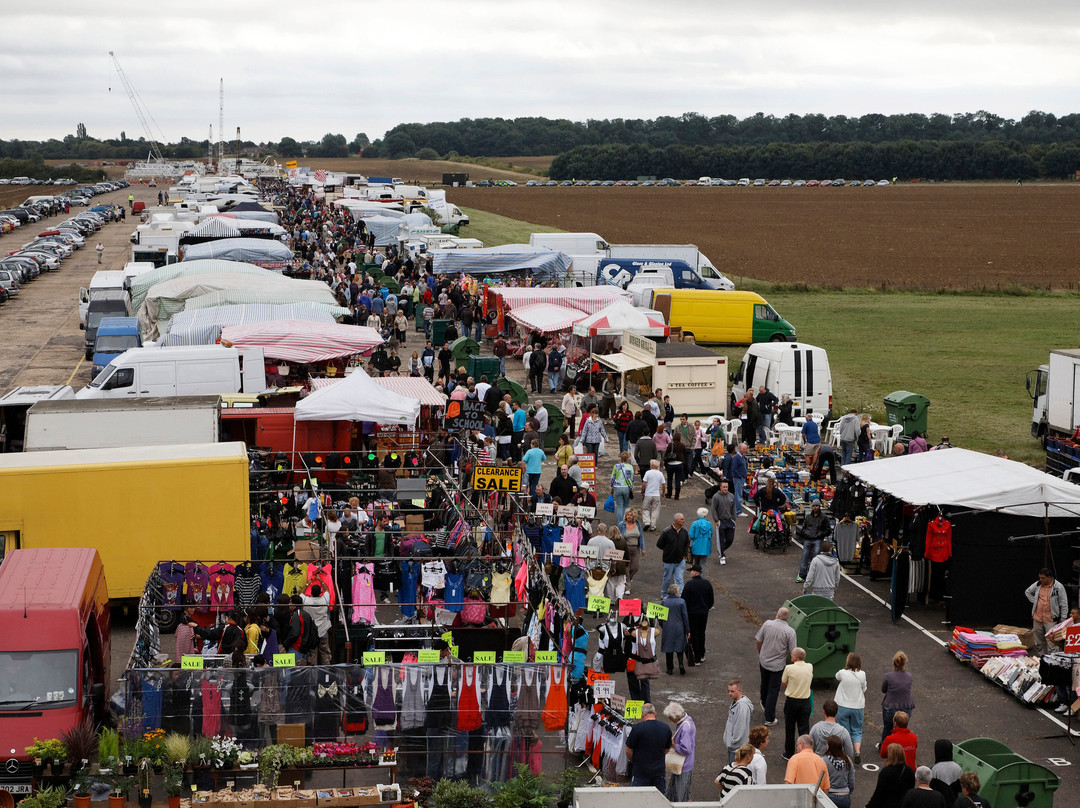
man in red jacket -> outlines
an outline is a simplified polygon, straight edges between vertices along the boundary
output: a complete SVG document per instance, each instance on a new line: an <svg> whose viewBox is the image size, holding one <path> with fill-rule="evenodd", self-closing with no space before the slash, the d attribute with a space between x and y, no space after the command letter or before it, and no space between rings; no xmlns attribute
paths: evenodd
<svg viewBox="0 0 1080 808"><path fill-rule="evenodd" d="M904 750L906 765L912 769L916 769L917 736L908 729L909 715L903 711L897 711L893 717L893 730L880 745L881 756L885 759L888 747L892 744L899 744Z"/></svg>

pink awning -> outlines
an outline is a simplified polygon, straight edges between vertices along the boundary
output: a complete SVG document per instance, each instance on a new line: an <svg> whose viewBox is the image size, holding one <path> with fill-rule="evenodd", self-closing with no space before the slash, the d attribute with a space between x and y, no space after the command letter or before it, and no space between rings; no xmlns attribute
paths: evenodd
<svg viewBox="0 0 1080 808"><path fill-rule="evenodd" d="M424 406L445 406L447 399L446 395L438 391L423 377L407 377L374 377L373 381L388 390L409 398L415 398ZM309 378L309 383L312 391L332 386L341 381L343 377Z"/></svg>
<svg viewBox="0 0 1080 808"><path fill-rule="evenodd" d="M564 306L547 303L537 303L513 309L508 316L527 329L535 330L543 334L554 333L571 329L576 321L583 319L586 315L581 311Z"/></svg>
<svg viewBox="0 0 1080 808"><path fill-rule="evenodd" d="M558 288L541 287L537 288L521 288L511 287L490 289L489 291L502 298L506 312L512 312L522 307L542 303L553 304L574 309L589 315L593 314L619 300L628 300L628 292L608 286L598 287Z"/></svg>
<svg viewBox="0 0 1080 808"><path fill-rule="evenodd" d="M221 335L221 343L243 350L262 348L266 357L301 363L320 362L368 352L383 342L380 334L372 328L334 323L320 323L292 320L278 320L245 325L223 327Z"/></svg>

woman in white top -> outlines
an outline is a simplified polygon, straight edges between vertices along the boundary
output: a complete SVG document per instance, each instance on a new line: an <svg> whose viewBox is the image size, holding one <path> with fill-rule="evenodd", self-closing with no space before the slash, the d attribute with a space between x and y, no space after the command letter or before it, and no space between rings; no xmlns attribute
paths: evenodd
<svg viewBox="0 0 1080 808"><path fill-rule="evenodd" d="M837 672L835 677L839 682L835 696L835 700L838 706L837 723L846 728L851 736L855 752L854 762L857 766L861 761L860 754L867 682L865 673L861 668L861 659L857 653L848 653L845 668Z"/></svg>
<svg viewBox="0 0 1080 808"><path fill-rule="evenodd" d="M765 785L767 781L767 763L763 753L764 749L768 746L770 737L770 729L763 725L758 725L751 728L749 735L749 744L754 747L754 753L752 759L747 765L752 772L754 785Z"/></svg>

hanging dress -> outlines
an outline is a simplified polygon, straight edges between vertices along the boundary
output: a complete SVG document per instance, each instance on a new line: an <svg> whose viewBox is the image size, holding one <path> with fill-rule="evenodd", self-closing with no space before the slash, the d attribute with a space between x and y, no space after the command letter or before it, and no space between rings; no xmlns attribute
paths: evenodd
<svg viewBox="0 0 1080 808"><path fill-rule="evenodd" d="M448 611L456 613L462 611L463 605L465 575L462 573L446 573L445 577L444 608Z"/></svg>
<svg viewBox="0 0 1080 808"><path fill-rule="evenodd" d="M566 669L559 666L551 666L549 670L548 689L542 716L544 728L548 731L557 731L566 729L568 709L566 690Z"/></svg>
<svg viewBox="0 0 1080 808"><path fill-rule="evenodd" d="M353 609L351 619L353 623L364 622L374 625L376 608L375 603L375 596L373 586L373 567L369 564L356 563L352 588Z"/></svg>
<svg viewBox="0 0 1080 808"><path fill-rule="evenodd" d="M587 604L587 585L586 576L581 566L575 565L566 571L562 577L564 595L570 606L572 611L585 608Z"/></svg>
<svg viewBox="0 0 1080 808"><path fill-rule="evenodd" d="M375 674L371 713L376 730L391 730L395 727L397 718L394 688L394 672L392 668L383 666L377 669Z"/></svg>
<svg viewBox="0 0 1080 808"><path fill-rule="evenodd" d="M463 667L459 683L459 695L457 717L457 731L468 732L480 729L482 725L478 693L478 675L476 667L471 665Z"/></svg>
<svg viewBox="0 0 1080 808"><path fill-rule="evenodd" d="M425 723L426 709L424 694L424 673L419 665L405 665L402 683L401 711L399 718L400 735L398 756L402 777L422 777L426 770L426 753L427 747Z"/></svg>
<svg viewBox="0 0 1080 808"><path fill-rule="evenodd" d="M403 617L415 618L418 589L419 566L418 562L407 561L401 563L401 583L398 594L398 599Z"/></svg>
<svg viewBox="0 0 1080 808"><path fill-rule="evenodd" d="M516 709L514 717L514 725L520 733L529 734L539 729L541 725L541 711L538 692L539 677L538 668L522 668Z"/></svg>

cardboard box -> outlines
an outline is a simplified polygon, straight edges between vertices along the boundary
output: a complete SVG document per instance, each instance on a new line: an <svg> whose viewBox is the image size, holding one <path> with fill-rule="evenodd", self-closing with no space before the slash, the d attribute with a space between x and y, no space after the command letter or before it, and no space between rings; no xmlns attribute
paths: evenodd
<svg viewBox="0 0 1080 808"><path fill-rule="evenodd" d="M352 805L376 805L380 803L380 797L378 788L374 787L359 787L353 789L354 795Z"/></svg>
<svg viewBox="0 0 1080 808"><path fill-rule="evenodd" d="M277 744L287 744L296 747L302 747L306 746L306 728L305 724L279 724L277 727Z"/></svg>
<svg viewBox="0 0 1080 808"><path fill-rule="evenodd" d="M422 514L407 514L405 517L405 532L422 532L424 528L424 518Z"/></svg>
<svg viewBox="0 0 1080 808"><path fill-rule="evenodd" d="M317 808L317 800L316 791L312 790L296 790L294 793L295 797L294 808Z"/></svg>
<svg viewBox="0 0 1080 808"><path fill-rule="evenodd" d="M358 805L357 789L349 788L341 789L321 789L317 791L317 799L319 808L324 808L324 806L354 806Z"/></svg>
<svg viewBox="0 0 1080 808"><path fill-rule="evenodd" d="M294 551L294 556L297 561L309 562L317 559L322 553L319 543L316 541L298 539L294 543L293 547Z"/></svg>
<svg viewBox="0 0 1080 808"><path fill-rule="evenodd" d="M1030 650L1035 647L1035 643L1033 630L1029 627L1027 628L1000 624L993 627L992 631L996 634L1015 634L1026 649Z"/></svg>
<svg viewBox="0 0 1080 808"><path fill-rule="evenodd" d="M387 804L397 803L401 801L401 788L399 784L396 783L392 784L380 784L376 786L379 794L379 802Z"/></svg>

